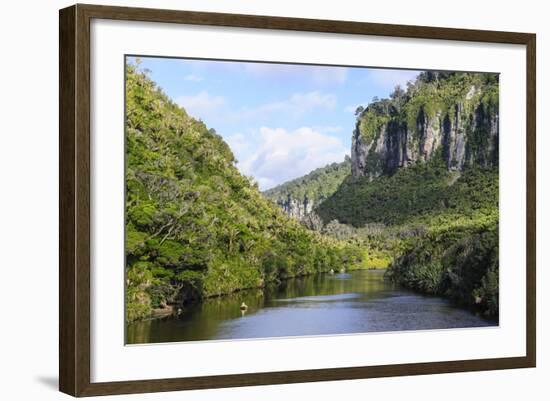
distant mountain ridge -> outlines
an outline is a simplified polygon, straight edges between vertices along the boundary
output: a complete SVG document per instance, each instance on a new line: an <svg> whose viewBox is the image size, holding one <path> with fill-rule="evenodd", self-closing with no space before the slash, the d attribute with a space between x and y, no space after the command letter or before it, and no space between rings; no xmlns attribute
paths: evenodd
<svg viewBox="0 0 550 401"><path fill-rule="evenodd" d="M303 176L285 183L263 192L264 196L273 201L284 210L287 215L301 221L325 200L331 196L338 189L341 184L351 173L351 160L347 155L342 163L333 163L324 167L318 168Z"/></svg>

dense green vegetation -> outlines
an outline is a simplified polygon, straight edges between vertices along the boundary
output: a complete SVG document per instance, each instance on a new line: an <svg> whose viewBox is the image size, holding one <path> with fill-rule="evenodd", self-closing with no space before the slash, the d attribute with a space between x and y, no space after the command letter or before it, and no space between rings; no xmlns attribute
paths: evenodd
<svg viewBox="0 0 550 401"><path fill-rule="evenodd" d="M316 211L304 217L300 222L307 228L336 239L350 243L360 248L363 254L363 262L355 267L366 268L387 268L391 261L396 241L384 235L387 227L376 224L367 224L357 228L350 224L344 224L338 221L339 215L325 221L319 218L319 205L327 199L334 203L333 195L340 192L347 181L351 179L351 160L347 155L342 163L333 163L324 167L316 169L302 177L290 181L269 190L262 192L266 197L274 201L285 200L289 198L302 200L306 199L316 205Z"/></svg>
<svg viewBox="0 0 550 401"><path fill-rule="evenodd" d="M460 172L449 172L439 158L401 170L390 176L382 176L370 181L367 177L347 178L337 192L318 207L316 211L326 224L322 229L325 234L354 239L362 246L370 250L371 257L388 261L393 260L387 273L389 278L411 288L428 294L445 296L467 306L475 307L489 316L498 316L498 170L473 167Z"/></svg>
<svg viewBox="0 0 550 401"><path fill-rule="evenodd" d="M385 225L401 225L414 223L439 224L438 216L445 215L448 219L473 217L479 213L490 212L498 206L498 170L473 167L460 172L447 170L442 160L435 158L426 163L419 163L408 168L398 170L395 174L381 176L372 181L367 177L347 177L337 191L317 208L316 212L326 224L335 219L341 223L361 227L368 223L381 223Z"/></svg>
<svg viewBox="0 0 550 401"><path fill-rule="evenodd" d="M287 217L270 201L263 196L255 185L237 171L233 154L228 146L216 132L190 116L172 101L136 65L128 65L126 72L126 320L130 321L146 317L156 308L164 308L207 297L230 293L240 289L258 287L286 278L343 267L350 268L361 264L365 254L357 246L311 231Z"/></svg>
<svg viewBox="0 0 550 401"><path fill-rule="evenodd" d="M401 255L394 262L386 274L392 279L411 288L428 294L445 296L465 306L474 307L488 316L497 317L499 302L498 279L499 266L498 243L498 216L494 214L470 220L466 219L456 222L449 220L438 226L434 226L423 235L406 240Z"/></svg>
<svg viewBox="0 0 550 401"><path fill-rule="evenodd" d="M356 110L357 122L353 140L366 147L366 156L362 167L363 173L371 178L393 173L402 166L399 153L402 149L402 141L406 141L408 164L430 159L430 151L424 148L426 140L429 144L437 135L442 142L449 141L450 130L454 127L458 131L465 133L466 150L464 155L459 156L461 164L453 155L443 154L447 166L461 169L462 165L490 167L498 163L498 144L491 143L494 138L490 133L491 128L495 126L495 116L498 120L499 92L499 74L486 73L422 72L414 82L409 82L405 91L398 86L386 99L375 99L366 108L360 107ZM388 152L381 152L377 149L380 143L391 143ZM451 145L447 143L443 153L447 153Z"/></svg>
<svg viewBox="0 0 550 401"><path fill-rule="evenodd" d="M126 74L126 320L131 321L147 317L156 309L168 310L172 306L184 307L185 303L249 288L259 288L291 277L342 269L389 267L387 277L423 293L446 296L464 305L477 308L489 316L498 316L498 167L480 161L487 160L486 132L480 130L466 130L467 134L475 137L475 154L482 155L460 170L449 165L441 148L427 162L421 159L409 166L373 176L351 176L351 159L315 170L304 176L262 193L252 181L238 172L232 151L215 131L191 117L163 93L138 66L128 64ZM482 103L484 110L498 113L498 78L493 74L466 74L425 72L405 90L397 88L388 99L378 100L357 111L357 126L362 139L370 142L380 137L383 125L418 126L419 117L443 111L451 118L459 101L466 110ZM300 222L290 219L273 201L289 198L311 200L316 209ZM372 147L366 168L381 168L381 161Z"/></svg>
<svg viewBox="0 0 550 401"><path fill-rule="evenodd" d="M386 276L413 289L429 294L445 296L467 306L475 307L489 316L498 316L498 152L489 141L489 116L498 116L498 76L494 74L481 74L424 72L404 90L397 88L388 99L376 99L366 108L359 107L356 113L358 140L368 144L384 135L390 137L404 131L412 133L412 141L406 144L414 156L421 137L427 135L426 123L438 115L437 121L450 124L460 104L461 120L456 122L466 136L467 144L463 169L458 167L441 146L426 160L422 156L405 168L397 168L395 163L386 164L375 147L371 147L364 161L365 176L347 176L339 188L315 210L326 233L326 226L340 227L339 232L378 252L392 260ZM445 128L436 126L430 135L441 135L436 130Z"/></svg>
<svg viewBox="0 0 550 401"><path fill-rule="evenodd" d="M498 75L491 73L476 73L434 72L428 71L420 74L416 80L408 84L407 91L397 87L388 99L376 99L366 108L361 107L357 110L360 135L369 142L376 138L380 133L381 127L391 121L398 124L404 124L415 131L418 126L419 116L424 115L432 119L437 113L443 113L442 118L447 115L452 119L456 111L455 105L460 103L464 111L463 115L467 116L480 102L486 110L498 113L499 95Z"/></svg>
<svg viewBox="0 0 550 401"><path fill-rule="evenodd" d="M463 105L464 116L468 115L480 102L487 109L498 113L499 97L498 74L488 73L478 73L432 72L422 72L414 83L408 86L406 93L394 93L391 97L393 102L397 101L404 105L400 108L403 112L402 117L407 123L408 128L417 126L418 115L423 113L429 117L434 117L437 112L441 111L453 118L456 111L455 105L459 103Z"/></svg>
<svg viewBox="0 0 550 401"><path fill-rule="evenodd" d="M344 161L340 163L333 163L324 167L316 169L301 177L287 182L263 192L265 196L275 201L288 198L288 196L294 199L307 199L316 205L332 195L339 187L344 180L350 175L351 167L351 163L350 158L346 156Z"/></svg>

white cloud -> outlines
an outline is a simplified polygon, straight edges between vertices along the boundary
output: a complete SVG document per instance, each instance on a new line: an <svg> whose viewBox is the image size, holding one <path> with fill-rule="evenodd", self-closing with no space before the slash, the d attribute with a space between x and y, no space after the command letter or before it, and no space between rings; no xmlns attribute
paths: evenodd
<svg viewBox="0 0 550 401"><path fill-rule="evenodd" d="M343 128L340 126L315 126L311 128L313 129L313 130L324 134L325 133L337 133L342 132Z"/></svg>
<svg viewBox="0 0 550 401"><path fill-rule="evenodd" d="M268 111L274 111L278 112L285 111L300 115L308 112L316 108L320 108L329 110L334 108L336 105L336 97L332 94L325 94L318 91L312 91L314 92L302 93L295 93L287 100L270 103L260 106L260 109Z"/></svg>
<svg viewBox="0 0 550 401"><path fill-rule="evenodd" d="M243 159L253 151L253 143L249 140L241 133L236 133L225 138L224 138L230 147L233 152L235 156L239 161Z"/></svg>
<svg viewBox="0 0 550 401"><path fill-rule="evenodd" d="M339 84L347 81L348 69L344 67L322 66L299 65L285 64L261 63L247 63L243 65L245 71L253 75L274 80L292 80L309 81L316 84Z"/></svg>
<svg viewBox="0 0 550 401"><path fill-rule="evenodd" d="M393 88L398 85L405 88L408 81L413 80L419 73L419 71L407 70L378 69L373 69L370 73L370 79L375 82L379 84L389 86Z"/></svg>
<svg viewBox="0 0 550 401"><path fill-rule="evenodd" d="M184 80L194 82L199 82L203 81L203 78L200 76L193 74L189 74L184 77Z"/></svg>
<svg viewBox="0 0 550 401"><path fill-rule="evenodd" d="M304 93L296 93L287 99L263 104L253 108L245 108L233 114L233 119L242 120L254 118L264 118L271 114L275 113L293 118L298 118L316 109L333 110L337 103L336 95L316 91Z"/></svg>
<svg viewBox="0 0 550 401"><path fill-rule="evenodd" d="M205 119L217 112L218 108L225 105L225 99L221 96L210 95L207 91L201 91L200 93L190 96L182 96L176 99L176 102L186 110L192 117Z"/></svg>
<svg viewBox="0 0 550 401"><path fill-rule="evenodd" d="M259 136L260 142L255 151L246 158L239 162L238 167L244 174L253 176L259 183L260 189L264 190L308 173L316 168L322 167L333 162L341 162L348 153L347 149L339 138L321 133L310 127L304 127L291 131L280 128L261 127ZM245 138L234 138L235 140Z"/></svg>
<svg viewBox="0 0 550 401"><path fill-rule="evenodd" d="M314 83L321 84L330 84L334 83L338 84L343 83L347 80L347 68L337 67L317 67L312 69L310 73L311 78Z"/></svg>

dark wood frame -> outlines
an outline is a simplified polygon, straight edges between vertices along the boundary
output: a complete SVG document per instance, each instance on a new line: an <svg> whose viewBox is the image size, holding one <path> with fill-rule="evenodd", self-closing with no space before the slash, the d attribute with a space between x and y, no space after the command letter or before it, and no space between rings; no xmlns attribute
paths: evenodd
<svg viewBox="0 0 550 401"><path fill-rule="evenodd" d="M60 253L59 332L59 391L75 396L85 396L258 385L412 375L532 367L536 366L536 269L535 265L536 149L536 34L395 25L354 22L165 10L86 5L77 4L59 11L59 55L60 59L59 80L60 101L59 106L60 139L59 194ZM90 22L92 18L105 19L252 28L400 37L517 44L526 46L527 88L527 194L526 289L527 293L526 356L518 357L405 364L228 375L94 383L90 382L90 53Z"/></svg>

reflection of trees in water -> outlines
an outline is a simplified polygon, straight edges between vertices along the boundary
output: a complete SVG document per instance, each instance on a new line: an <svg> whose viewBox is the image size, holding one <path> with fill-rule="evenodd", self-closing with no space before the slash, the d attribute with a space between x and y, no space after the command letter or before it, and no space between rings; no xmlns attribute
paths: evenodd
<svg viewBox="0 0 550 401"><path fill-rule="evenodd" d="M202 340L216 337L222 323L232 319L246 318L259 312L263 309L275 307L279 308L290 307L300 303L299 297L324 296L351 293L358 293L368 297L380 297L383 293L392 289L393 285L383 280L383 272L363 271L356 271L349 274L321 274L299 277L283 281L277 285L271 285L263 289L255 289L240 291L224 296L206 299L202 302L187 305L179 316L136 322L129 325L127 329L127 337L128 343L138 343ZM240 306L243 301L248 306L246 313L242 313Z"/></svg>
<svg viewBox="0 0 550 401"><path fill-rule="evenodd" d="M269 294L270 298L293 298L309 296L315 296L339 294L350 293L376 293L390 289L393 285L383 280L383 272L362 271L358 271L351 274L342 274L332 275L322 274L297 278L281 284L279 287L269 289Z"/></svg>

